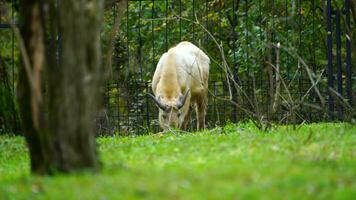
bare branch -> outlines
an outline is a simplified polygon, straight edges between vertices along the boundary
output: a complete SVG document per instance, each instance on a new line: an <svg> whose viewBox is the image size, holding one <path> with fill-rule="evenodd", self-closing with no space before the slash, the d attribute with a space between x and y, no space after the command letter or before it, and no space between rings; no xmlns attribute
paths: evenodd
<svg viewBox="0 0 356 200"><path fill-rule="evenodd" d="M110 33L109 40L109 48L106 55L106 62L104 66L106 66L105 75L105 77L110 76L108 77L112 77L113 72L112 71L112 56L115 45L115 38L117 34L120 30L121 19L126 9L126 7L125 5L129 2L126 0L114 0L109 2L115 2L113 3L112 3L111 7L115 5L116 2L117 12L116 10L115 22L112 29Z"/></svg>

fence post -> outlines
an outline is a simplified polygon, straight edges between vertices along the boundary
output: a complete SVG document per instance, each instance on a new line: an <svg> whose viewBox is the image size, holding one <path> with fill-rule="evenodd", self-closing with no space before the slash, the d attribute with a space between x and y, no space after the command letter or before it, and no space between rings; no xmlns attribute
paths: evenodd
<svg viewBox="0 0 356 200"><path fill-rule="evenodd" d="M331 0L327 0L326 11L327 9L327 58L328 62L327 67L328 85L327 89L328 95L328 103L329 115L329 119L333 120L334 104L334 100L330 89L333 88L334 85L333 80L333 59L332 50L333 46L332 29L332 4Z"/></svg>
<svg viewBox="0 0 356 200"><path fill-rule="evenodd" d="M343 95L342 78L342 69L341 50L341 39L340 20L340 11L338 10L336 10L336 15L335 19L336 23L336 33L335 31L336 37L336 55L337 73L337 91L341 97ZM343 108L342 99L339 99L337 104L338 114L339 119L342 119L343 117Z"/></svg>
<svg viewBox="0 0 356 200"><path fill-rule="evenodd" d="M349 0L345 0L345 7L346 23L347 29L346 27L347 32L346 37L346 95L349 101L350 105L352 105L353 104L352 99L352 95L351 88L352 88L351 84L352 72L351 67L352 69L351 62L351 42L350 27L351 29L350 22L350 9Z"/></svg>
<svg viewBox="0 0 356 200"><path fill-rule="evenodd" d="M147 130L150 130L151 126L150 128L150 121L149 106L149 100L148 95L144 95L146 96L146 124L148 128ZM146 88L146 93L149 93L149 85L147 81L145 82Z"/></svg>

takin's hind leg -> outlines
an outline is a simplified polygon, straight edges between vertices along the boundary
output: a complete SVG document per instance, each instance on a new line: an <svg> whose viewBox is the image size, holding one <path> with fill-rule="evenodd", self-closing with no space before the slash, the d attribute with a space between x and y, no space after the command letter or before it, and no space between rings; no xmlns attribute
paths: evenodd
<svg viewBox="0 0 356 200"><path fill-rule="evenodd" d="M183 125L182 123L181 129L185 131L189 130L188 129L189 124L191 115L190 110L191 110L189 106L187 113L186 111L186 116L184 118Z"/></svg>
<svg viewBox="0 0 356 200"><path fill-rule="evenodd" d="M206 106L206 99L205 95L200 96L202 97L197 98L196 102L196 106L197 124L197 129L200 130L204 129L205 128L205 124Z"/></svg>

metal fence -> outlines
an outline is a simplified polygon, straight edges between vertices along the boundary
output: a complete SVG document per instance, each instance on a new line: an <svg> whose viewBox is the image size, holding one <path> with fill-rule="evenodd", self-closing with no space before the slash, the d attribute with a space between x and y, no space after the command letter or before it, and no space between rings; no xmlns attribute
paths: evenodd
<svg viewBox="0 0 356 200"><path fill-rule="evenodd" d="M15 24L15 19L17 15L15 11L15 5L14 0L10 1L4 1L0 0L0 67L0 102L1 106L0 115L0 133L4 131L8 132L18 132L20 127L19 118L16 105L15 98L14 98L16 93L15 86L17 77L16 68L18 64L18 53L17 49L18 47L15 41L14 33L11 28L11 24Z"/></svg>
<svg viewBox="0 0 356 200"><path fill-rule="evenodd" d="M281 89L281 98L286 98L289 94L296 101L303 99L303 103L296 112L296 121L303 122L342 120L346 119L344 100L352 107L355 90L355 79L352 74L350 37L347 32L355 26L350 21L350 11L346 1L335 5L330 1L318 1L282 0L278 1L246 0L223 1L217 0L180 0L148 1L128 1L127 8L117 40L114 65L113 78L108 82L105 100L107 106L105 120L101 119L101 125L103 133L108 131L123 134L139 134L159 130L157 119L158 109L145 94L151 91L150 81L160 56L171 47L183 40L191 41L208 54L212 60L211 69L209 101L207 119L208 127L249 119L248 115L242 109L250 110L254 115L258 111L262 117L288 124L287 116L290 111L283 103L280 109L271 117L271 102L273 98L269 93L275 86L276 71L268 72L268 65L279 63L281 76L288 86L288 90ZM222 68L223 61L219 47L223 49L226 60L242 90L233 90L230 97L227 78ZM326 102L321 102L310 78L317 82L316 87ZM279 50L279 61L276 60L276 47L278 43L282 46ZM239 106L223 100L221 98L230 99L236 102ZM242 92L246 93L247 98L242 97ZM195 123L193 116L191 128ZM114 17L116 8L112 8ZM255 101L249 104L248 99Z"/></svg>
<svg viewBox="0 0 356 200"><path fill-rule="evenodd" d="M346 119L349 115L350 107L354 108L356 86L351 57L351 44L349 32L355 28L355 22L351 21L348 1L283 0L128 0L127 10L121 22L120 31L116 38L111 79L107 81L106 91L104 97L105 107L97 117L97 125L100 134L140 134L159 131L157 119L158 110L151 100L147 98L146 93L151 92L151 79L160 56L171 47L184 40L193 42L209 55L212 61L211 65L209 85L209 101L207 117L208 128L224 124L229 121L234 122L251 119L256 116L283 123L290 123L290 98L301 105L296 107L294 120L298 122L309 122ZM11 73L13 91L15 95L17 57L16 46L10 25L16 17L13 4L2 3L0 7L7 5L12 6L8 21L0 21L0 32L9 32L11 40L10 45L12 52L0 52L0 61ZM280 108L271 114L278 73L287 87L281 86L279 98L281 102ZM226 77L224 61L232 71L232 79L237 82L240 89L229 88L229 81ZM115 19L117 8L113 7L111 11L105 13L105 19ZM111 28L115 21L106 20L106 27ZM191 129L195 126L194 116L192 116ZM278 72L273 68L277 65L281 68ZM8 38L1 34L0 39ZM320 99L318 93L324 98Z"/></svg>

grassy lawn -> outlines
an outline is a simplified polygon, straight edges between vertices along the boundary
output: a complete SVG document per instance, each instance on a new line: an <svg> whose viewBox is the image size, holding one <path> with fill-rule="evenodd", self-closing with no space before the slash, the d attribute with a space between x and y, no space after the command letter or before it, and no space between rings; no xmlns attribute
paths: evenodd
<svg viewBox="0 0 356 200"><path fill-rule="evenodd" d="M134 199L138 198L151 199L328 199L356 199L356 126L341 124L319 124L305 125L296 130L289 127L279 127L268 133L261 133L248 123L239 125L232 125L203 132L183 134L150 135L133 137L107 137L98 139L100 156L103 163L103 168L101 172L96 174L85 173L73 175L58 175L54 177L43 177L29 176L29 162L23 138L19 137L0 136L0 199Z"/></svg>

